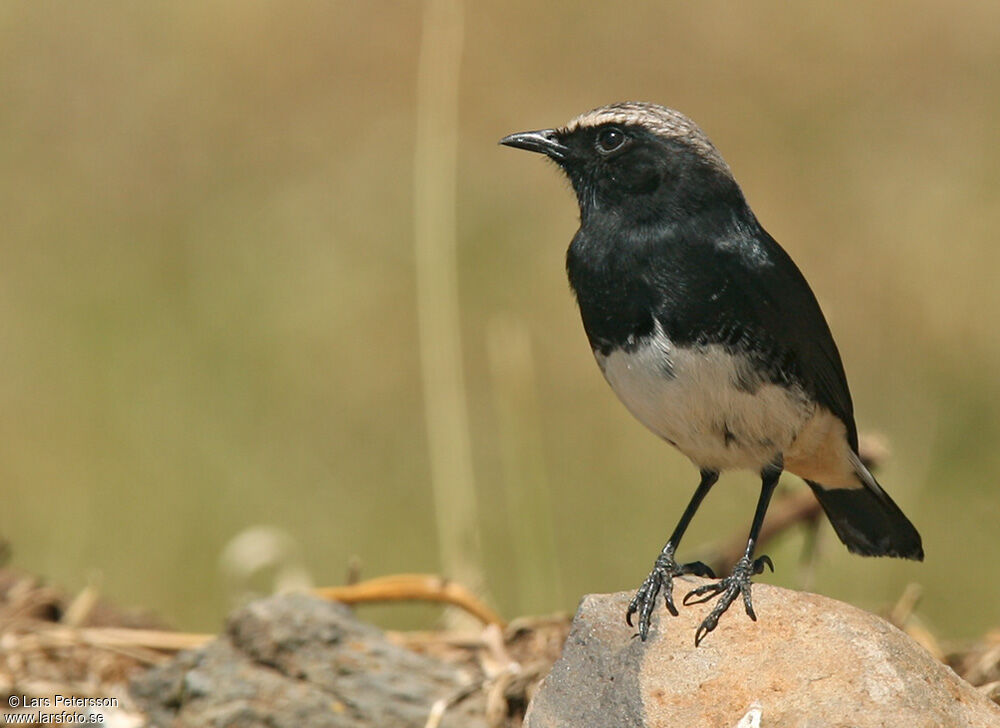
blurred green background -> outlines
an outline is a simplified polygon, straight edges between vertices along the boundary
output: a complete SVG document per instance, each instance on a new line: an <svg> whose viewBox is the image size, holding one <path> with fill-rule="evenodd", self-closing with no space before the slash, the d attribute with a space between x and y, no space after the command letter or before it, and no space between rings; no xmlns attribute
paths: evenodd
<svg viewBox="0 0 1000 728"><path fill-rule="evenodd" d="M7 2L0 5L0 484L0 535L13 546L13 563L75 589L98 577L103 593L118 602L151 607L186 629L217 629L230 596L217 564L225 544L247 527L266 523L291 535L315 583L341 583L353 556L364 575L439 570L416 329L413 224L416 75L422 13L420 3L211 0L207 2ZM484 573L492 602L507 616L573 608L581 593L631 589L640 582L698 480L693 466L633 421L603 382L587 346L563 272L564 251L577 225L573 195L551 164L495 145L505 133L562 124L581 111L612 101L641 98L678 108L697 120L724 153L761 221L799 262L824 306L846 362L861 430L884 433L893 452L879 478L924 534L926 564L851 557L825 526L811 589L873 609L893 602L910 581L926 589L919 611L939 637L968 638L1000 623L1000 492L1000 340L997 317L1000 306L1000 3L908 1L544 3L510 0L467 4L459 90L457 251L462 343ZM684 542L688 556L747 529L757 493L755 477L730 473L710 496ZM803 535L796 530L768 549L779 569L767 581L799 587ZM369 613L394 627L426 624L433 612L399 606ZM524 548L524 533L537 536L541 551Z"/></svg>

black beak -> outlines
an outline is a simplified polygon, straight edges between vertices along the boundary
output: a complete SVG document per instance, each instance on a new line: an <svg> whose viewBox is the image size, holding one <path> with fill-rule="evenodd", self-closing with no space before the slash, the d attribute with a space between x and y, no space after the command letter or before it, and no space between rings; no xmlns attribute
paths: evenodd
<svg viewBox="0 0 1000 728"><path fill-rule="evenodd" d="M570 150L558 140L558 132L554 129L548 129L511 134L500 140L499 144L544 154L557 161L565 160Z"/></svg>

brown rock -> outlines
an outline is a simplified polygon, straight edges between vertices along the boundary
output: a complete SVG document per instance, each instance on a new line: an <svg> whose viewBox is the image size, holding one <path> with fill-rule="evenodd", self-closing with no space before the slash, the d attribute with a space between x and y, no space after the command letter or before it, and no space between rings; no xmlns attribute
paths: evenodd
<svg viewBox="0 0 1000 728"><path fill-rule="evenodd" d="M583 598L562 655L532 701L525 723L527 728L636 727L728 728L758 726L765 728L937 728L942 727L983 728L1000 726L1000 709L902 632L875 615L822 596L755 583L753 593L758 622L750 621L738 600L697 649L693 635L712 603L682 607L676 619L660 606L648 642L641 642L623 620L631 594L593 595ZM706 581L690 577L675 582L677 603L688 590Z"/></svg>

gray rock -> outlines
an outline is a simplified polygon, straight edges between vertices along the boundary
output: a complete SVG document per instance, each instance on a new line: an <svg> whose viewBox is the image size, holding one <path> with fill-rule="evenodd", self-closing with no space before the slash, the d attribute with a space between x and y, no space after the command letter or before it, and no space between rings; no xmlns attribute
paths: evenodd
<svg viewBox="0 0 1000 728"><path fill-rule="evenodd" d="M202 649L183 653L161 666L151 669L134 680L130 692L150 717L151 725L176 728L423 728L435 701L452 697L476 678L450 665L388 643L377 628L358 621L347 607L304 595L285 595L255 602L231 616L225 634ZM484 699L477 692L445 712L441 728L485 728Z"/></svg>
<svg viewBox="0 0 1000 728"><path fill-rule="evenodd" d="M825 597L755 583L753 593L758 622L750 621L738 600L700 647L694 647L694 633L712 604L679 607L680 616L674 618L661 606L646 644L623 621L630 594L592 595L583 598L561 657L536 694L526 716L526 728L640 727L729 728L759 726L766 728L937 728L942 727L983 728L1000 726L1000 709L902 632L875 615ZM690 576L675 582L677 603L689 589L707 582Z"/></svg>

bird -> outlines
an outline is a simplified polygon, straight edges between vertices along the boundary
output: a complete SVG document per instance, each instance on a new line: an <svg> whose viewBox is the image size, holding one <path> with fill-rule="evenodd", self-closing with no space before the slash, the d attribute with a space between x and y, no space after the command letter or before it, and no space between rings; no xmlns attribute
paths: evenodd
<svg viewBox="0 0 1000 728"><path fill-rule="evenodd" d="M695 646L717 627L720 618L740 597L749 618L757 621L752 602L752 578L775 566L768 556L754 554L767 507L784 470L802 478L814 493L840 540L855 554L924 560L920 534L860 459L853 404L840 354L814 293L791 257L761 225L717 147L690 118L670 108L646 102L621 102L584 112L562 127L510 134L499 141L501 145L544 154L566 174L578 200L580 223L567 251L566 269L593 355L608 384L635 419L687 457L700 470L699 484L651 570L628 605L625 618L630 627L637 613L640 639L647 640L658 594L674 617L673 579L689 573L715 580L689 591L682 604L716 601L696 631ZM702 562L678 563L674 556L688 525L721 472L748 469L760 475L761 488L744 553L728 575L720 579Z"/></svg>

